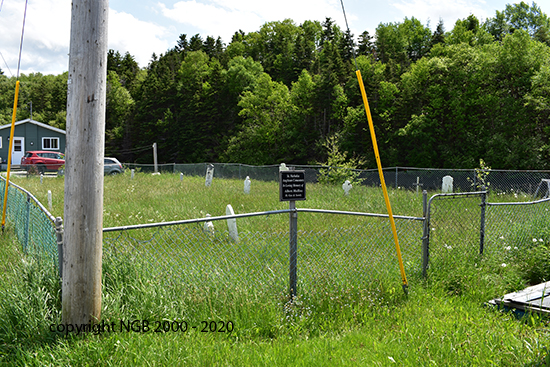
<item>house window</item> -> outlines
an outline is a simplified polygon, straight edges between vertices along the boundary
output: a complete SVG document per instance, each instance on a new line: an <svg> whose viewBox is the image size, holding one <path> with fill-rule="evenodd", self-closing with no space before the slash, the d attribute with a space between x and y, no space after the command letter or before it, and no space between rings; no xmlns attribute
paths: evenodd
<svg viewBox="0 0 550 367"><path fill-rule="evenodd" d="M59 150L59 138L51 137L43 137L42 140L42 149L45 150Z"/></svg>

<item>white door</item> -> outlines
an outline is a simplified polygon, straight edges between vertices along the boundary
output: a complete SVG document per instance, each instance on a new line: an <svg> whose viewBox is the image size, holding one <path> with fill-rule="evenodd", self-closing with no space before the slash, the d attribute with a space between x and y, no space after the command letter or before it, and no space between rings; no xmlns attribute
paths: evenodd
<svg viewBox="0 0 550 367"><path fill-rule="evenodd" d="M21 164L21 159L25 154L25 152L24 137L14 137L12 149L12 163L13 165L17 165Z"/></svg>

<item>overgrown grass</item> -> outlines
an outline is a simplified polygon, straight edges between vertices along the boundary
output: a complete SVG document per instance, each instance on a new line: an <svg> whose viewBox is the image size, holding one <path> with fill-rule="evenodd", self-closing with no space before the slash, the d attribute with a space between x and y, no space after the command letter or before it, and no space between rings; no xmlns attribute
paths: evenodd
<svg viewBox="0 0 550 367"><path fill-rule="evenodd" d="M398 274L389 281L373 278L367 282L350 283L345 286L331 287L331 282L321 278L312 291L301 294L291 304L284 288L274 288L270 284L252 289L248 287L231 287L224 283L188 283L165 278L151 271L147 262L131 253L116 257L105 254L103 274L103 322L117 325L116 331L75 336L50 331L50 325L60 324L60 290L54 264L28 257L21 253L9 229L0 239L0 298L0 362L12 365L201 365L207 366L248 365L344 366L401 365L546 365L548 341L547 321L532 314L520 320L510 314L485 307L484 302L532 281L526 266L543 278L550 274L547 264L548 251L540 246L531 246L538 262L527 253L515 252L507 263L519 265L502 267L500 255L469 259L431 273L428 280L423 280L418 272L409 274L410 289L407 297L401 290ZM208 213L214 216L225 214L225 205L231 203L237 213L288 208L278 201L277 184L253 181L251 195L243 195L241 182L234 180L215 180L212 187L205 188L203 178L187 178L181 183L178 176L153 176L142 174L131 181L128 175L105 178L105 227L201 217ZM358 187L346 198L339 187L308 185L308 200L297 205L304 207L355 211L386 212L379 189ZM63 181L58 179L21 178L16 183L27 188L44 202L49 189L53 194L53 215L62 216ZM390 193L395 214L421 216L421 197L409 192L396 190ZM198 329L189 328L186 332L152 332L160 321L184 321ZM148 332L120 331L120 321L147 320L153 329ZM233 332L201 332L202 321L233 322ZM335 217L330 224L333 228L357 225L357 218ZM313 229L327 224L317 219L302 225ZM538 225L534 227L532 237L542 238ZM288 217L272 218L287 226ZM518 264L529 258L532 266ZM385 269L392 275L397 269ZM271 219L265 230L274 225ZM285 276L279 282L286 284Z"/></svg>
<svg viewBox="0 0 550 367"><path fill-rule="evenodd" d="M252 181L251 194L244 194L243 181L231 179L214 179L211 187L205 187L203 177L187 176L181 182L179 175L168 175L155 176L138 172L132 181L128 172L123 175L105 177L104 198L104 227L108 227L196 218L204 217L208 213L214 216L225 215L226 204L231 204L236 214L272 210L288 209L288 203L279 201L278 182ZM386 212L384 200L378 188L359 186L353 188L349 196L345 196L341 187L323 185L307 184L307 201L297 202L297 207L382 213ZM40 178L36 176L27 177L11 177L14 182L30 191L42 202L46 205L48 190L52 191L53 215L63 217L63 203L64 181L62 177L49 177L40 182ZM390 197L394 214L422 216L422 196L403 190L391 190ZM282 221L287 222L286 216Z"/></svg>

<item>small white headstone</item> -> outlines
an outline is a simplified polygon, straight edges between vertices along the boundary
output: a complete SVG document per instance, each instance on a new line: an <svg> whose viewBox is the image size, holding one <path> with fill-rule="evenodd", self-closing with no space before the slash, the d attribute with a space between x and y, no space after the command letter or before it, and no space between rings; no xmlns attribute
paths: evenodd
<svg viewBox="0 0 550 367"><path fill-rule="evenodd" d="M279 169L279 171L288 171L289 169L286 165L285 163L281 163Z"/></svg>
<svg viewBox="0 0 550 367"><path fill-rule="evenodd" d="M49 210L52 211L52 194L51 190L48 190L47 195Z"/></svg>
<svg viewBox="0 0 550 367"><path fill-rule="evenodd" d="M215 230L212 221L208 221L204 223L204 231L209 234L214 234ZM212 216L210 214L206 214L206 217L209 218Z"/></svg>
<svg viewBox="0 0 550 367"><path fill-rule="evenodd" d="M131 179L133 180L134 179L135 169L131 169Z"/></svg>
<svg viewBox="0 0 550 367"><path fill-rule="evenodd" d="M229 232L229 236L233 239L234 242L238 242L239 238L237 229L236 220L235 218L230 218L232 219L227 219L227 223ZM235 214L233 209L231 205L229 203L226 208L226 215L233 215Z"/></svg>
<svg viewBox="0 0 550 367"><path fill-rule="evenodd" d="M453 191L453 177L452 177L448 175L446 176L444 176L442 180L442 192L445 193L452 193Z"/></svg>
<svg viewBox="0 0 550 367"><path fill-rule="evenodd" d="M244 182L244 193L246 194L250 194L251 182L251 181L248 175Z"/></svg>
<svg viewBox="0 0 550 367"><path fill-rule="evenodd" d="M180 183L181 181L182 183L183 179L184 176L182 172L180 174Z"/></svg>
<svg viewBox="0 0 550 367"><path fill-rule="evenodd" d="M343 189L346 196L348 196L349 195L349 191L352 189L352 185L349 180L346 180L342 186Z"/></svg>
<svg viewBox="0 0 550 367"><path fill-rule="evenodd" d="M205 182L205 186L207 187L211 186L212 181L214 172L214 166L210 164L207 168Z"/></svg>

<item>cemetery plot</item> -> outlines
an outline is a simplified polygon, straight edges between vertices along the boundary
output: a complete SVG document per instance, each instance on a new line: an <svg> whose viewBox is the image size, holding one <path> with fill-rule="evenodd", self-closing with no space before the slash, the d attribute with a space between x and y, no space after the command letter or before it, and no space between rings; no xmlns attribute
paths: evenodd
<svg viewBox="0 0 550 367"><path fill-rule="evenodd" d="M109 232L104 234L104 252L116 258L131 257L131 262L141 261L146 263L147 274L162 279L216 289L263 289L273 295L285 293L288 289L289 249L289 234L286 222L283 227L274 227L269 231L258 232L240 231L236 242L231 236L225 220L213 221L214 233L204 228L204 223ZM343 228L330 226L323 231L298 229L298 291L300 295L313 294L318 290L337 291L345 289L352 284L365 289L376 282L399 281L399 274L392 237L387 218L359 218L358 225ZM420 244L416 237L422 226L421 221L398 220L397 225L402 244L402 249L408 270L420 267L418 255ZM331 219L340 215L320 213L307 213L301 212L298 220L304 222L304 227L310 227L305 223L330 223ZM237 218L237 225L249 222L245 227L254 227L253 223L265 221L264 217Z"/></svg>

